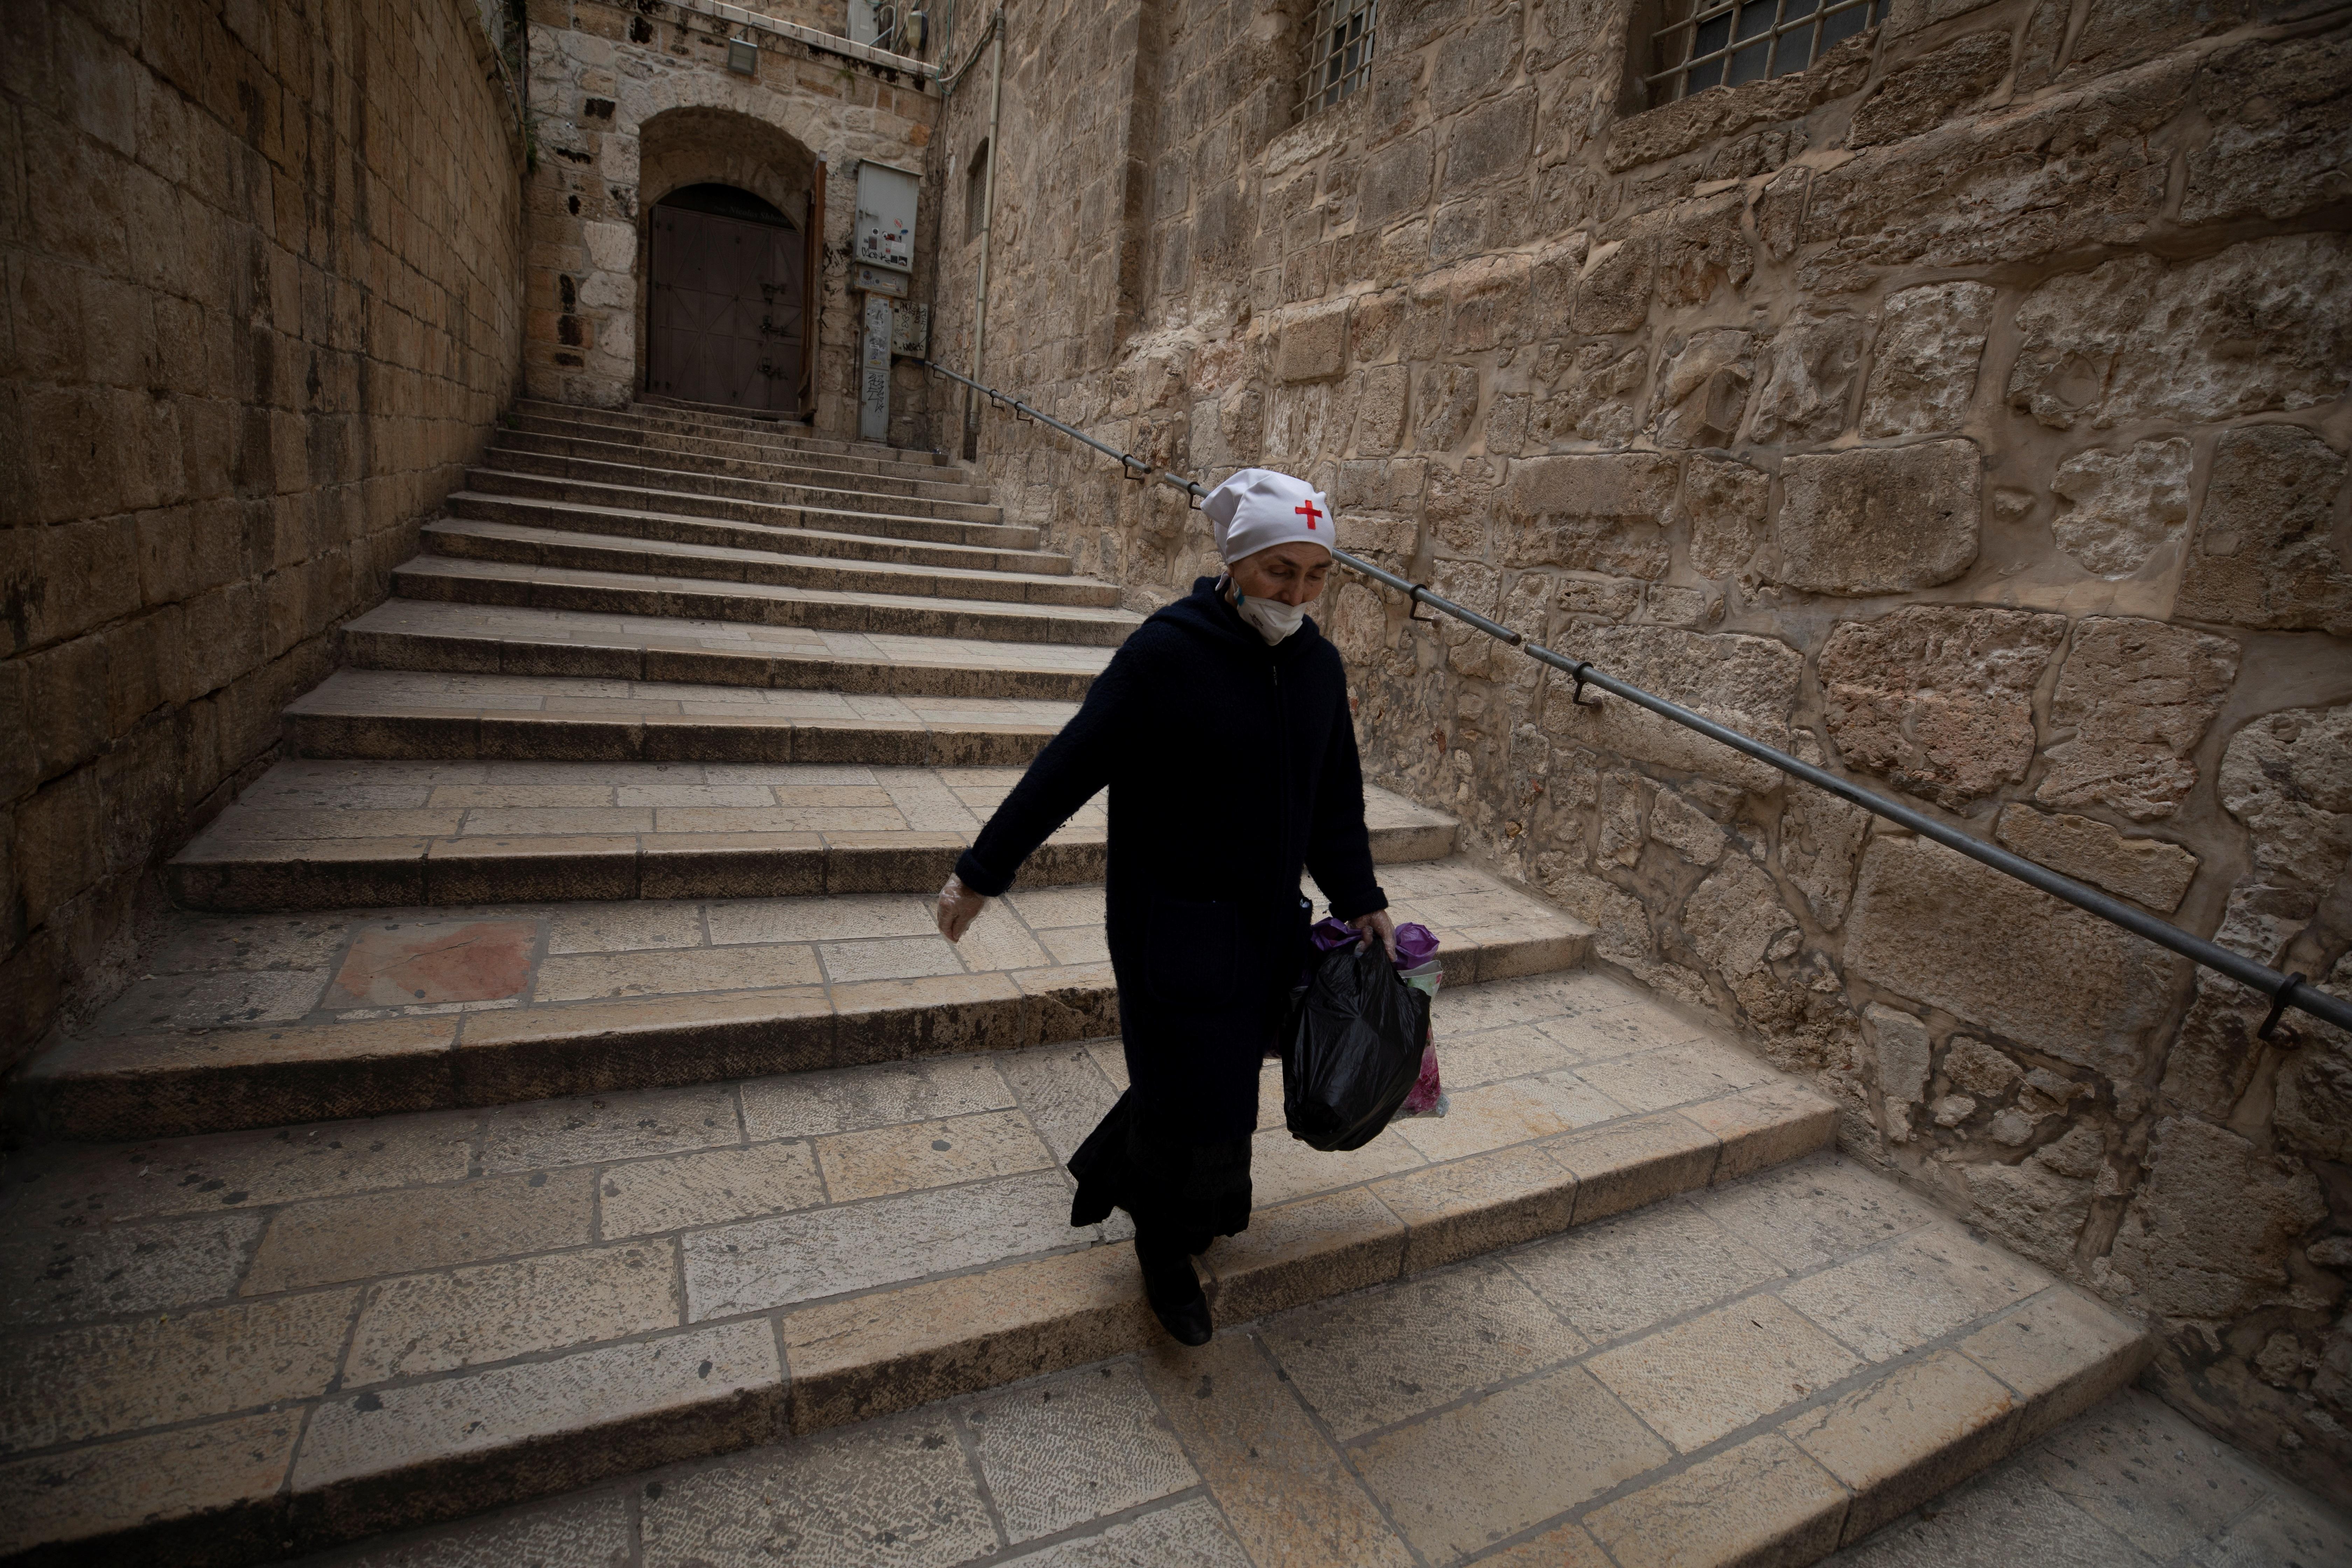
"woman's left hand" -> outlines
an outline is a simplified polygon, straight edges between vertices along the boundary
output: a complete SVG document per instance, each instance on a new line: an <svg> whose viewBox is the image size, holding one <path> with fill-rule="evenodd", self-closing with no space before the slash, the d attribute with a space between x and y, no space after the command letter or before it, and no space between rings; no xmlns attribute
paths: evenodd
<svg viewBox="0 0 2352 1568"><path fill-rule="evenodd" d="M1359 948L1368 946L1375 938L1381 942L1390 960L1393 963L1397 957L1394 921L1384 908L1350 920L1348 923L1362 934Z"/></svg>

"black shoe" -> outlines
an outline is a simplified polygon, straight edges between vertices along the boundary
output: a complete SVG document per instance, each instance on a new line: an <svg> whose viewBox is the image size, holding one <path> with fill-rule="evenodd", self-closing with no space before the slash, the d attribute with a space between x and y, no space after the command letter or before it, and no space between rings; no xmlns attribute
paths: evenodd
<svg viewBox="0 0 2352 1568"><path fill-rule="evenodd" d="M1143 1272L1147 1302L1170 1336L1190 1347L1207 1343L1213 1334L1210 1308L1187 1256L1180 1250L1170 1254L1148 1247L1139 1237L1136 1248Z"/></svg>

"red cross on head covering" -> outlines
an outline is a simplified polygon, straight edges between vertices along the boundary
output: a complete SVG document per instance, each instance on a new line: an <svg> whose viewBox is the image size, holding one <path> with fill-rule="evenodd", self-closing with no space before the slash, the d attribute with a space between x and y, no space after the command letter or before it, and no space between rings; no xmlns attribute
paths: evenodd
<svg viewBox="0 0 2352 1568"><path fill-rule="evenodd" d="M1333 542L1328 498L1293 476L1265 468L1244 468L1232 475L1202 499L1202 509L1213 521L1219 555L1227 565L1270 547L1300 541L1329 550Z"/></svg>

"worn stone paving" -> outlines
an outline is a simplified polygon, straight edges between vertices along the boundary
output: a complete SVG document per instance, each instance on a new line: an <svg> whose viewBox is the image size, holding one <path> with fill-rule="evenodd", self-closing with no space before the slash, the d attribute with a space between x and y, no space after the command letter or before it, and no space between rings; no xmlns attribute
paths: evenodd
<svg viewBox="0 0 2352 1568"><path fill-rule="evenodd" d="M1832 1560L1861 1568L1925 1563L2256 1564L2271 1542L2301 1542L2307 1568L2340 1559L2342 1523L2136 1394L2058 1426L2104 1392L2052 1394L2053 1366L2111 1363L2134 1335L2088 1299L1988 1247L1880 1177L1826 1154L1749 1180L1332 1301L1233 1325L1197 1352L1162 1342L1143 1352L722 1459L667 1467L530 1507L310 1560L314 1568L446 1568L496 1563L728 1567L761 1563L886 1563L920 1568L1008 1559L1049 1565L1256 1568L1482 1563L1632 1568L1757 1560L1801 1563L1834 1548L1854 1509L1904 1510L1941 1489L1932 1468L1889 1489L1888 1416L1927 1428L1979 1419L2016 1455L1979 1483ZM2030 1499L2045 1542L1978 1516Z"/></svg>
<svg viewBox="0 0 2352 1568"><path fill-rule="evenodd" d="M1100 885L1013 889L956 944L938 934L931 899L903 894L516 905L215 916L176 910L166 915L137 981L93 1020L95 1035L245 1028L541 1007L616 999L729 994L1108 963ZM921 826L940 826L951 816L972 830L1007 786L998 776L951 784L926 771L894 785L800 785L802 793L896 800L884 805L783 806L751 804L794 789L729 783L581 785L443 784L422 776L404 785L333 784L330 764L291 763L283 788L263 805L299 832L309 811L366 817L359 795L387 816L414 797L407 817L462 820L467 831L507 832L515 819L641 823L644 818L705 812L729 819L788 817L819 826L873 827L900 813L934 812ZM1454 973L1467 977L1482 945L1530 942L1574 930L1573 923L1457 858L1380 868L1396 917L1431 926ZM536 769L539 764L434 765L433 773ZM841 773L888 778L896 770L850 768ZM668 773L769 772L686 767ZM685 805L629 805L643 797Z"/></svg>
<svg viewBox="0 0 2352 1568"><path fill-rule="evenodd" d="M289 716L318 712L362 715L410 712L579 714L583 715L742 717L793 721L827 720L932 724L1014 724L1057 730L1077 710L1076 701L719 687L706 684L563 677L344 669L288 706Z"/></svg>
<svg viewBox="0 0 2352 1568"><path fill-rule="evenodd" d="M1120 1238L1119 1224L1072 1232L1065 1159L1114 1099L1121 1074L1115 1042L127 1145L48 1147L11 1163L0 1219L0 1546L64 1533L121 1502L128 1476L160 1468L167 1502L183 1466L197 1500L234 1500L392 1472L530 1422L576 1425L583 1378L607 1408L669 1388L679 1358L753 1394L825 1360L829 1302ZM1393 1278L1406 1228L1387 1208L1429 1185L1415 1174L1517 1150L1551 1168L1559 1211L1597 1167L1580 1154L1675 1121L1707 1157L1657 1168L1627 1205L1715 1170L1711 1121L1745 1125L1780 1075L1612 981L1578 973L1464 988L1438 999L1454 1109L1446 1118L1401 1122L1351 1155L1316 1155L1281 1131L1278 1079L1263 1094L1256 1176L1260 1225L1207 1259L1212 1279L1245 1279L1288 1249L1333 1247L1341 1269L1283 1287L1291 1301L1364 1282L1362 1258ZM1811 1375L1856 1364L1781 1314L1774 1327L1802 1340ZM2004 1302L2029 1287L1989 1253L1969 1267L1997 1270ZM1831 1289L1811 1310L1833 1325L1849 1297Z"/></svg>

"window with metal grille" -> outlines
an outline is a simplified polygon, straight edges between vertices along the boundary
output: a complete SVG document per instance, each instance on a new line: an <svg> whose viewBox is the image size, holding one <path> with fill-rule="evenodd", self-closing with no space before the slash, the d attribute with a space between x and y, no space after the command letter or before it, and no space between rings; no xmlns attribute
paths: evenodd
<svg viewBox="0 0 2352 1568"><path fill-rule="evenodd" d="M1652 35L1654 72L1643 78L1651 105L1667 103L1716 86L1733 86L1801 72L1837 44L1864 31L1885 16L1890 0L1665 0L1665 23Z"/></svg>
<svg viewBox="0 0 2352 1568"><path fill-rule="evenodd" d="M1377 0L1315 0L1307 37L1307 64L1299 79L1300 97L1293 118L1301 119L1319 109L1330 107L1358 90L1365 83L1374 53Z"/></svg>

